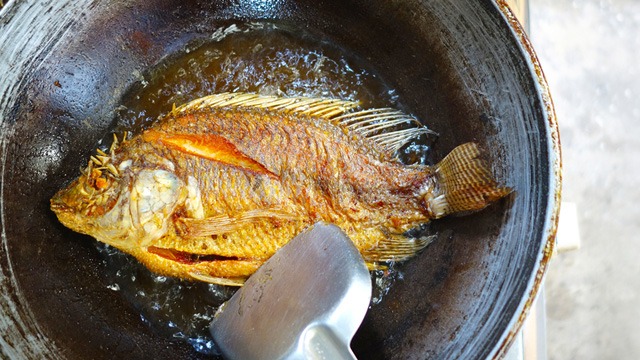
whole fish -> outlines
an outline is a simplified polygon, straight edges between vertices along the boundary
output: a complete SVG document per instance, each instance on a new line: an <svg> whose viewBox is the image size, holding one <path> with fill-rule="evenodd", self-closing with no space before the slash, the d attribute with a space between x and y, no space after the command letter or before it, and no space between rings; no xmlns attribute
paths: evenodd
<svg viewBox="0 0 640 360"><path fill-rule="evenodd" d="M241 93L223 93L200 98L173 110L154 126L129 139L116 137L108 153L98 150L77 180L51 198L51 208L64 225L132 255L152 271L163 275L227 285L239 285L278 249L307 227L319 221L335 223L351 238L372 269L386 262L407 259L426 246L431 238L408 238L407 231L431 220L453 213L479 210L512 191L498 185L481 159L475 143L461 144L435 166L405 165L396 158L397 151L417 136L429 132L424 126L402 126L417 120L396 110L384 108L355 111L358 103L333 99L273 97Z"/></svg>

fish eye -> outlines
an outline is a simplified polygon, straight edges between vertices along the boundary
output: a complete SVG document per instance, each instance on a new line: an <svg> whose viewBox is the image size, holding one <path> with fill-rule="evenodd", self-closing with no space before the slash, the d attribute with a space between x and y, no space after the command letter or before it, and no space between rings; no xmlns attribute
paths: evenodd
<svg viewBox="0 0 640 360"><path fill-rule="evenodd" d="M98 171L98 173L92 173L92 175L88 180L89 185L95 190L102 191L106 189L111 185L112 179L107 176L102 176L104 175Z"/></svg>
<svg viewBox="0 0 640 360"><path fill-rule="evenodd" d="M103 190L107 188L109 184L108 180L103 177L102 177L95 179L95 184L96 189L101 190Z"/></svg>
<svg viewBox="0 0 640 360"><path fill-rule="evenodd" d="M120 173L113 163L112 154L110 155L99 149L96 149L97 154L94 156L90 156L88 163L87 168L81 171L85 178L82 185L81 192L85 195L94 196L96 192L101 193L108 189L112 184L115 179L119 178ZM118 141L116 137L114 141ZM113 148L111 152L113 153Z"/></svg>
<svg viewBox="0 0 640 360"><path fill-rule="evenodd" d="M113 181L112 177L105 173L99 169L93 168L86 175L86 179L83 183L82 189L82 193L86 195L92 195L98 192L102 192L110 187Z"/></svg>

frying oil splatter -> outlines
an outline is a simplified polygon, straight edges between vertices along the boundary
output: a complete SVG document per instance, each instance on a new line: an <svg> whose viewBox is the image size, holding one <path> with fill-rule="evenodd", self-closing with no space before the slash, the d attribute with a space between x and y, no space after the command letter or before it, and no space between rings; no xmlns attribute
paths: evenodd
<svg viewBox="0 0 640 360"><path fill-rule="evenodd" d="M128 131L137 132L153 123L158 117L171 111L172 107L210 94L224 92L251 92L265 95L326 97L360 101L363 107L399 107L397 95L364 61L342 49L309 34L268 23L233 24L218 30L206 39L190 44L180 53L167 59L147 73L137 75L139 82L133 86L116 112L116 132ZM180 338L192 345L197 351L208 354L217 354L207 328L219 306L234 294L235 288L201 283L192 283L152 274L135 260L108 246L98 242L98 248L105 264L105 282L109 289L120 292L140 313L141 319L155 331L169 337ZM395 280L403 278L392 266L389 270L373 272L374 287L373 304L380 302ZM426 139L419 140L400 150L399 157L407 163L427 163L429 146ZM103 145L111 142L106 138L99 143Z"/></svg>

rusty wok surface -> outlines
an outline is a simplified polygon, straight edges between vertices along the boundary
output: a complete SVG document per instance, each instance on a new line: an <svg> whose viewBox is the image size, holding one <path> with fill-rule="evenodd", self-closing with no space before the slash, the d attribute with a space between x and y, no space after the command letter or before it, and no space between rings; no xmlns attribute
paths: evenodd
<svg viewBox="0 0 640 360"><path fill-rule="evenodd" d="M48 200L54 192L75 177L98 141L113 129L114 113L130 87L140 82L139 75L196 39L205 39L229 21L272 21L307 30L368 60L399 95L401 105L440 134L433 148L434 158L440 158L458 144L475 140L487 151L497 178L515 189L514 195L478 214L436 221L431 225L439 238L417 257L399 266L402 276L378 304L372 306L351 346L358 357L372 359L405 359L494 358L503 355L520 326L539 287L553 248L560 195L560 153L559 136L552 104L543 74L524 32L503 2L462 0L424 1L415 0L361 1L251 0L241 1L22 1L10 2L0 13L0 199L2 228L0 254L0 357L22 359L148 358L163 359L208 359L182 340L159 334L120 294L109 289L101 273L106 269L91 239L66 232L48 209Z"/></svg>

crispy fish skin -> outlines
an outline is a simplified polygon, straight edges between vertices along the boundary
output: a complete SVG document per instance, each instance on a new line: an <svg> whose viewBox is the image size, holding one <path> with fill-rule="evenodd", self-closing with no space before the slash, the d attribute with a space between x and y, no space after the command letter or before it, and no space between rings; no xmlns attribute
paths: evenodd
<svg viewBox="0 0 640 360"><path fill-rule="evenodd" d="M479 158L476 144L462 145L435 167L402 164L394 158L395 150L425 129L421 128L387 131L391 125L409 120L407 116L385 109L348 112L355 104L336 100L303 98L293 99L265 97L249 94L220 94L197 100L173 111L155 126L119 145L117 140L109 153L95 156L78 180L52 197L51 208L65 226L116 247L134 256L151 270L164 275L238 286L278 249L307 227L318 221L335 223L345 231L372 266L379 262L407 259L429 243L429 239L408 239L402 234L413 227L450 213L478 210L509 193L511 189L499 187Z"/></svg>

